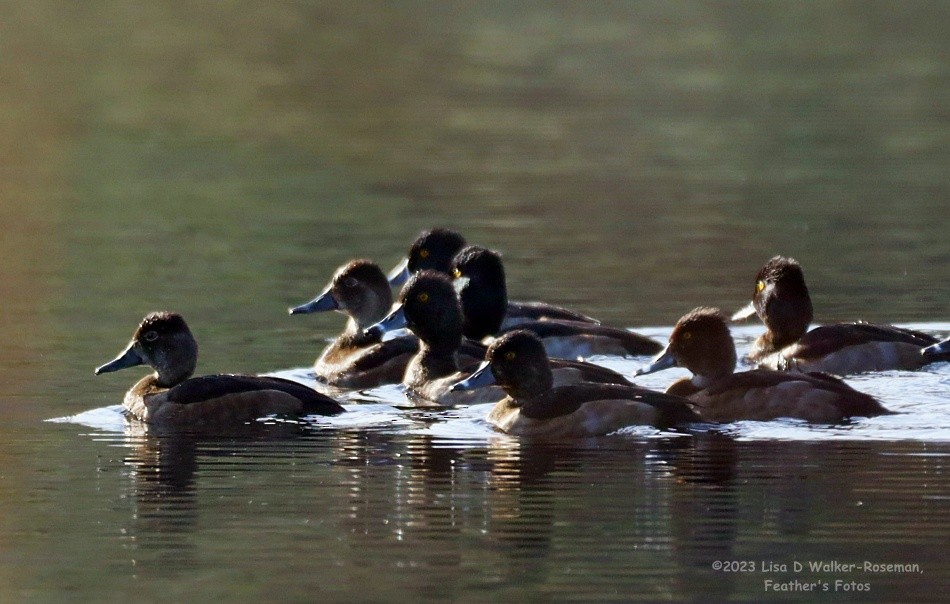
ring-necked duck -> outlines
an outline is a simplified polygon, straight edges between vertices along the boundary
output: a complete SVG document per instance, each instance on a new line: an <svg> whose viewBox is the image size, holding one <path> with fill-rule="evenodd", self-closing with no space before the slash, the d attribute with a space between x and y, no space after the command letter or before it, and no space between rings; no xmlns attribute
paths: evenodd
<svg viewBox="0 0 950 604"><path fill-rule="evenodd" d="M922 349L921 354L925 356L927 362L946 361L950 361L950 338Z"/></svg>
<svg viewBox="0 0 950 604"><path fill-rule="evenodd" d="M502 328L502 322L507 304L507 291L505 274L501 257L497 252L478 246L469 246L460 251L453 262L452 273L461 298L465 319L464 333L468 338L478 341L497 334ZM548 355L553 357L572 358L595 355L651 355L662 349L662 345L658 342L629 330L573 321L548 319L521 323L516 328L530 330L542 339Z"/></svg>
<svg viewBox="0 0 950 604"><path fill-rule="evenodd" d="M829 372L840 375L869 371L896 369L917 369L928 362L928 357L920 354L921 349L938 341L935 337L913 330L886 325L874 325L860 322L823 325L807 331L814 315L812 304L801 267L794 259L777 256L767 262L757 273L752 303L733 315L732 320L737 321L757 314L768 330L756 340L748 358L760 366L781 370Z"/></svg>
<svg viewBox="0 0 950 604"><path fill-rule="evenodd" d="M339 311L349 315L345 330L321 354L315 362L314 369L318 379L333 386L348 388L368 388L385 384L401 382L408 363L418 350L418 339L414 336L401 336L383 342L378 334L365 333L364 329L385 317L392 304L392 293L387 280L381 269L369 260L354 260L340 267L335 273L330 283L321 294L309 302L289 310L291 315L330 311Z"/></svg>
<svg viewBox="0 0 950 604"><path fill-rule="evenodd" d="M469 375L471 371L463 371L458 352L463 345L462 322L462 309L449 279L441 273L431 270L424 270L413 274L400 293L399 303L383 320L368 329L366 333L380 337L387 331L407 327L420 341L419 352L409 361L403 380L408 396L416 403L450 405L464 403L476 403L499 400L504 395L497 387L462 393L449 392L451 385ZM475 358L468 358L465 364L474 367L484 355L484 347L473 343L464 343Z"/></svg>
<svg viewBox="0 0 950 604"><path fill-rule="evenodd" d="M503 395L499 389L487 389L474 392L451 392L450 387L471 373L484 358L485 346L463 339L463 314L458 296L450 279L442 273L426 270L414 274L400 293L399 303L388 316L367 330L380 336L387 331L408 327L422 342L419 353L409 362L403 382L411 396L444 404L474 403L500 400ZM551 359L551 366L559 383L587 380L609 383L627 383L626 379L617 372L601 366L573 360ZM464 351L463 355L456 354L460 350Z"/></svg>
<svg viewBox="0 0 950 604"><path fill-rule="evenodd" d="M606 384L585 382L556 386L543 344L535 334L525 330L514 330L504 334L490 345L485 363L468 379L456 385L457 389L477 388L490 383L498 383L508 396L496 405L488 415L488 421L506 433L524 436L553 437L582 437L603 435L631 425L671 426L702 420L690 407L690 401L680 397L653 391L632 385Z"/></svg>
<svg viewBox="0 0 950 604"><path fill-rule="evenodd" d="M423 270L435 270L450 275L454 258L467 245L463 236L456 231L444 228L437 228L422 232L412 244L408 256L389 273L390 283L395 287L406 282L411 274ZM524 322L546 319L568 320L599 324L597 320L575 311L543 302L519 302L507 301L503 315L502 329L507 329Z"/></svg>
<svg viewBox="0 0 950 604"><path fill-rule="evenodd" d="M694 376L678 380L667 389L667 393L684 396L693 401L694 409L706 420L718 422L745 420L770 420L783 417L796 418L819 423L834 423L853 416L875 416L889 413L876 399L852 388L839 379L822 373L790 373L761 368L734 374L737 359L736 350L724 315L716 308L696 308L678 321L670 337L668 346L651 364L636 373L640 375L676 366L687 368Z"/></svg>
<svg viewBox="0 0 950 604"><path fill-rule="evenodd" d="M198 346L183 318L177 313L154 312L144 318L126 349L114 360L95 369L96 375L145 364L153 368L155 373L144 377L125 394L123 406L128 414L137 419L154 424L177 425L190 428L246 422L272 414L290 415L337 414L344 410L336 401L297 382L274 377L222 374L191 378L197 362Z"/></svg>

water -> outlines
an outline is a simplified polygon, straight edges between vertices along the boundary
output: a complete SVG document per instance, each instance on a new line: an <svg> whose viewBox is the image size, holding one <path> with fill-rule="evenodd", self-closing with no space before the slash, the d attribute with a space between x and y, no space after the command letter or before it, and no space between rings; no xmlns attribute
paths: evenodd
<svg viewBox="0 0 950 604"><path fill-rule="evenodd" d="M698 304L735 310L748 302L756 269L777 252L802 261L820 322L865 318L950 333L947 151L950 133L942 108L949 92L945 3L828 3L648 3L593 6L540 2L515 7L421 2L357 8L343 3L119 6L36 2L8 7L0 31L0 293L5 307L0 315L0 599L5 601L310 600L762 600L766 580L828 583L827 599L939 601L947 579L950 365L853 377L848 381L901 414L824 428L792 422L746 423L684 435L639 428L600 438L542 445L495 433L483 420L486 405L441 412L405 410L396 387L342 395L349 414L297 424L264 424L199 438L159 434L125 423L116 408L137 370L95 377L91 369L115 356L148 310L173 309L185 315L201 346L199 372L268 372L308 382L307 367L342 324L339 316L288 317L285 309L317 294L338 265L358 255L391 267L420 229L445 224L504 252L513 298L545 298L664 340L676 318ZM794 571L794 562L916 563L922 572ZM644 359L595 359L630 374ZM681 374L669 370L639 380L661 388ZM715 561L749 562L743 572L713 571ZM734 330L745 349L760 327L750 324ZM869 592L836 591L835 580L868 584Z"/></svg>

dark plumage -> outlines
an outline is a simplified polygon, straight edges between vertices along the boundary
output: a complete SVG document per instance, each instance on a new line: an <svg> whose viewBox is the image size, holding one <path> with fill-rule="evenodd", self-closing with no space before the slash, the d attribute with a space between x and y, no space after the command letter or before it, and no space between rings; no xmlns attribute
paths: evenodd
<svg viewBox="0 0 950 604"><path fill-rule="evenodd" d="M761 366L780 370L823 371L841 375L861 372L894 369L915 369L931 361L930 357L920 354L920 349L936 342L936 338L922 332L886 325L872 325L860 322L826 325L807 331L813 317L812 304L801 266L794 259L777 256L767 262L757 273L752 302L732 316L734 321L756 314L767 327L767 331L757 339L748 358Z"/></svg>
<svg viewBox="0 0 950 604"><path fill-rule="evenodd" d="M251 421L270 414L293 415L323 414L328 416L344 411L336 401L301 384L282 378L224 374L190 378L196 366L198 347L184 319L176 313L156 312L145 317L125 350L114 360L96 369L96 375L144 364L154 368L156 373L144 377L127 392L124 398L124 409L134 418L154 424L176 425L188 429Z"/></svg>
<svg viewBox="0 0 950 604"><path fill-rule="evenodd" d="M411 245L408 257L390 273L390 283L394 286L405 284L411 274L424 270L435 270L451 276L454 257L467 245L462 235L456 231L444 228L437 228L421 232ZM501 314L502 324L491 333L497 332L499 328L506 329L523 322L547 319L569 320L593 323L599 323L597 320L575 311L543 302L515 302L506 300Z"/></svg>
<svg viewBox="0 0 950 604"><path fill-rule="evenodd" d="M407 327L421 340L420 350L408 365L403 383L416 398L446 404L497 401L503 396L499 389L480 389L475 392L451 392L451 386L469 375L484 357L485 346L463 339L463 315L459 299L451 280L443 274L435 271L423 271L413 275L400 294L399 304L385 319L368 330L380 334L392 328ZM588 363L555 359L550 364L559 383L587 380L614 383L625 383L623 376L609 369Z"/></svg>
<svg viewBox="0 0 950 604"><path fill-rule="evenodd" d="M549 437L566 436L577 437L603 435L631 425L671 426L700 420L685 399L627 384L600 384L585 382L556 385L542 342L529 330L513 330L498 338L488 349L487 362L468 380L459 384L459 388L466 388L491 379L505 390L507 397L496 405L489 414L488 420L501 430L512 434Z"/></svg>
<svg viewBox="0 0 950 604"><path fill-rule="evenodd" d="M499 253L477 246L469 246L458 254L453 264L453 275L458 285L465 318L465 336L477 340L497 334L502 325L504 310L507 306L507 289L503 264ZM528 321L518 324L516 328L530 330L541 338L549 356L568 358L596 355L645 355L654 354L663 348L661 344L651 339L627 330L582 322L548 319L541 321Z"/></svg>
<svg viewBox="0 0 950 604"><path fill-rule="evenodd" d="M666 389L668 393L688 397L703 418L711 421L724 422L743 420L768 420L784 417L797 418L820 423L834 423L853 416L873 416L889 413L876 399L852 388L839 379L822 373L789 373L763 369L734 373L736 362L735 347L724 316L718 309L696 308L678 321L671 335L667 348L648 366L637 373L643 374L675 366L683 367L693 372L693 377L679 380Z"/></svg>
<svg viewBox="0 0 950 604"><path fill-rule="evenodd" d="M927 362L950 361L950 338L936 344L926 347L920 353L926 358Z"/></svg>

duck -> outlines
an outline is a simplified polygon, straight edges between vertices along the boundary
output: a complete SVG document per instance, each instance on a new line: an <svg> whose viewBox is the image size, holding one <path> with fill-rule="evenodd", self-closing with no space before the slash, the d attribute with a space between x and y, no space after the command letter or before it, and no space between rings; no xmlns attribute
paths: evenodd
<svg viewBox="0 0 950 604"><path fill-rule="evenodd" d="M410 398L446 405L497 401L503 397L503 392L498 388L473 391L451 391L451 386L468 376L484 359L486 348L483 344L463 339L464 318L460 300L451 279L438 271L424 270L414 274L401 290L399 302L386 317L368 330L380 337L389 331L407 328L421 340L420 350L408 365L403 381ZM587 380L608 383L629 383L624 376L606 367L575 360L551 359L550 364L559 383Z"/></svg>
<svg viewBox="0 0 950 604"><path fill-rule="evenodd" d="M465 318L464 335L476 342L505 332L504 315L507 304L506 278L502 259L498 252L479 246L466 246L453 259L452 274L461 299ZM514 328L532 330L543 342L549 357L574 358L598 355L639 356L655 354L663 348L660 342L628 330L584 322L546 318L542 320L522 322Z"/></svg>
<svg viewBox="0 0 950 604"><path fill-rule="evenodd" d="M271 414L298 416L309 415L336 415L345 409L333 399L297 382L276 377L224 374L191 377L196 367L198 351L197 343L183 317L178 313L161 311L147 314L137 328L128 346L113 360L96 368L95 373L99 375L141 365L148 365L155 371L137 382L124 396L123 409L128 416L149 424L181 427L190 429L249 422Z"/></svg>
<svg viewBox="0 0 950 604"><path fill-rule="evenodd" d="M454 257L467 245L465 238L457 231L441 227L422 231L411 244L408 256L393 268L389 274L390 283L393 287L402 285L407 281L410 275L421 270L435 270L451 275ZM506 300L506 305L502 321L502 328L508 329L521 323L546 319L567 320L587 323L600 324L598 320L576 311L544 302L519 302Z"/></svg>
<svg viewBox="0 0 950 604"><path fill-rule="evenodd" d="M332 311L342 312L349 317L343 332L323 350L313 366L318 380L334 387L354 389L363 389L401 382L410 359L417 353L419 346L418 338L411 335L397 337L384 341L377 335L364 332L366 328L385 317L393 303L391 290L385 274L378 265L367 259L357 259L344 264L336 270L330 282L318 296L306 303L289 309L289 315L296 315Z"/></svg>
<svg viewBox="0 0 950 604"><path fill-rule="evenodd" d="M367 335L381 338L386 332L407 327L420 341L419 351L409 361L402 380L408 398L418 406L443 406L499 400L504 395L499 388L489 388L466 392L450 392L451 385L469 375L470 371L464 371L463 366L475 367L484 356L484 347L474 343L464 343L470 354L474 351L474 357L460 363L460 351L463 347L462 320L462 309L450 280L440 272L427 269L413 274L401 290L398 303L386 317L366 330Z"/></svg>
<svg viewBox="0 0 950 604"><path fill-rule="evenodd" d="M723 423L745 420L767 421L782 418L795 418L814 423L834 424L852 417L872 417L891 413L874 398L854 389L839 378L820 372L793 373L761 368L735 373L737 354L725 315L718 308L699 307L684 315L676 324L670 336L668 346L645 367L637 371L637 376L676 366L686 368L694 375L676 381L666 389L667 393L685 397L692 401L694 410L707 421Z"/></svg>
<svg viewBox="0 0 950 604"><path fill-rule="evenodd" d="M813 308L801 265L794 259L776 255L760 269L756 276L752 302L732 315L732 321L739 321L757 314L768 330L756 339L748 356L749 360L761 367L787 371L817 371L840 375L897 369L917 369L929 362L930 356L921 354L921 349L936 343L938 338L919 331L892 326L855 322L824 325L808 330L813 317Z"/></svg>
<svg viewBox="0 0 950 604"><path fill-rule="evenodd" d="M459 390L483 387L488 384L499 384L507 396L495 405L488 414L487 421L500 431L517 436L549 438L574 438L600 436L634 425L668 427L703 421L692 409L690 401L681 397L654 391L630 384L609 384L585 382L557 385L542 341L532 331L516 329L499 336L488 348L486 360L475 373L454 387Z"/></svg>
<svg viewBox="0 0 950 604"><path fill-rule="evenodd" d="M940 361L950 361L950 337L940 342L933 344L922 349L921 353L925 358L928 363Z"/></svg>

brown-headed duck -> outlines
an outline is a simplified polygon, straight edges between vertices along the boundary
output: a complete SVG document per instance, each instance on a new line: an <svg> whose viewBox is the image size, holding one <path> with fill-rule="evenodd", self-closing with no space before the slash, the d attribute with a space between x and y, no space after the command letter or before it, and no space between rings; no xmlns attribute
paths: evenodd
<svg viewBox="0 0 950 604"><path fill-rule="evenodd" d="M360 389L401 382L409 361L419 349L418 337L408 335L382 341L380 334L364 332L366 328L385 317L393 303L391 287L379 266L366 259L351 261L337 269L331 281L320 295L305 304L289 309L291 315L333 311L345 313L349 318L343 332L327 346L315 362L314 369L318 380L337 387Z"/></svg>
<svg viewBox="0 0 950 604"><path fill-rule="evenodd" d="M890 413L875 399L852 388L841 380L823 373L799 373L760 369L734 373L738 355L723 312L713 308L697 308L679 320L671 334L667 348L646 367L636 373L640 375L676 366L685 368L693 373L692 378L683 378L675 382L667 389L667 393L687 397L693 402L694 408L706 421L729 422L743 420L770 420L780 418L796 418L818 423L836 423L853 416L871 417Z"/></svg>

